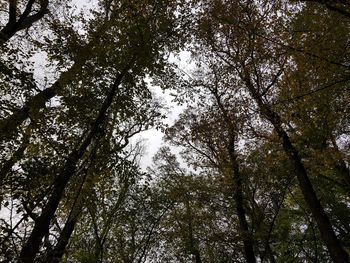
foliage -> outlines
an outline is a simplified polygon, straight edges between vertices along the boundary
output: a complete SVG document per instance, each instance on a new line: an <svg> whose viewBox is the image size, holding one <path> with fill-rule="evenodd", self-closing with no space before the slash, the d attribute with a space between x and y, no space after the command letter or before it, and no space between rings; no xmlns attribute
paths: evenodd
<svg viewBox="0 0 350 263"><path fill-rule="evenodd" d="M103 0L87 2L85 7L77 7L70 1L23 0L0 3L0 90L0 262L197 262L348 262L350 248L349 205L350 192L349 151L350 130L349 57L349 5L347 1L193 0ZM165 140L147 171L140 169L143 144L134 140L135 135L150 129L162 129ZM166 106L152 93L149 83L171 90L174 100L185 109L172 124L165 124ZM181 50L191 53L189 69L179 67L170 57L181 57Z"/></svg>

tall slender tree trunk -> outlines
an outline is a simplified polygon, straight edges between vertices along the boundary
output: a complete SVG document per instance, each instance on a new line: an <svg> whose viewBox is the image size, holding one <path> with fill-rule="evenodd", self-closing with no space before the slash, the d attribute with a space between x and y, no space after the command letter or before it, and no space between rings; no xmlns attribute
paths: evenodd
<svg viewBox="0 0 350 263"><path fill-rule="evenodd" d="M117 89L121 82L126 71L125 69L116 79L112 86L110 91L102 105L98 114L94 122L85 138L79 147L71 152L72 153L68 156L64 165L58 174L54 182L50 196L40 215L35 222L34 227L28 239L21 250L19 261L25 263L30 263L34 262L36 256L39 251L40 245L44 236L49 232L49 225L57 209L65 189L71 178L74 175L77 164L90 145L93 138L98 132L99 127L103 122L105 120L107 111L112 103Z"/></svg>
<svg viewBox="0 0 350 263"><path fill-rule="evenodd" d="M195 238L193 232L193 224L192 219L193 217L189 202L190 201L186 200L186 210L187 216L189 220L187 223L188 225L188 236L190 253L194 256L195 262L196 263L202 263L202 261L200 253L198 241Z"/></svg>
<svg viewBox="0 0 350 263"><path fill-rule="evenodd" d="M282 142L283 148L290 160L294 168L298 180L299 186L302 192L304 199L310 210L316 222L322 238L327 247L333 261L339 263L349 263L349 255L342 246L333 229L330 221L323 207L318 199L315 191L312 185L305 167L302 161L299 153L292 143L286 131L283 129L281 120L279 115L272 110L270 106L264 103L260 95L255 88L251 81L249 73L245 71L243 78L248 89L253 98L256 102L262 114L273 126L278 136Z"/></svg>
<svg viewBox="0 0 350 263"><path fill-rule="evenodd" d="M82 173L83 177L82 181L79 187L74 191L76 192L75 199L72 206L69 214L65 224L59 236L57 243L54 248L49 250L45 256L44 260L45 262L58 263L60 262L64 254L72 234L75 228L77 222L81 214L83 208L84 200L88 195L83 193L89 193L93 186L86 182L91 182L93 179L94 173L89 173L89 169L92 162L96 153L97 147L98 142L99 144L99 138L96 138L93 143L94 145L92 152L88 158L89 163Z"/></svg>
<svg viewBox="0 0 350 263"><path fill-rule="evenodd" d="M256 263L256 258L255 256L253 242L250 234L249 227L246 216L246 212L244 206L244 201L242 185L242 178L239 167L235 150L235 129L231 119L229 117L228 113L223 104L216 88L211 91L214 96L222 114L227 126L229 133L229 138L228 151L232 173L232 179L235 187L233 196L235 201L236 208L236 212L238 217L239 223L239 230L241 235L243 239L244 253L245 258L248 263Z"/></svg>
<svg viewBox="0 0 350 263"><path fill-rule="evenodd" d="M239 168L236 155L234 151L234 141L231 137L229 148L229 152L231 165L233 173L232 174L233 179L235 188L234 193L234 198L236 206L236 211L239 221L240 230L243 240L244 249L244 253L247 263L256 263L256 260L253 246L253 242L250 233L248 223L246 217L246 212L244 207L242 183L242 177Z"/></svg>
<svg viewBox="0 0 350 263"><path fill-rule="evenodd" d="M71 236L74 230L76 224L81 213L81 207L76 207L78 208L72 208L74 209L65 224L60 235L58 242L52 251L50 251L48 256L45 258L45 262L55 263L59 263L61 260L63 256L70 239Z"/></svg>
<svg viewBox="0 0 350 263"><path fill-rule="evenodd" d="M87 192L91 191L91 186L82 185L83 191L79 190L79 195L76 202L72 208L68 218L60 235L57 243L53 250L49 252L45 259L45 262L55 263L59 263L64 255L65 251L80 215L83 208L83 198L86 197L81 195L81 192ZM118 197L116 204L113 209L111 215L108 219L107 224L107 229L109 229L112 222L113 216L120 207L126 196L126 192L128 191L129 187L128 181L124 186L122 191ZM95 257L97 261L102 257L103 253L103 245L105 242L108 232L106 229L101 235L102 239L98 238L99 242L96 242L96 248Z"/></svg>

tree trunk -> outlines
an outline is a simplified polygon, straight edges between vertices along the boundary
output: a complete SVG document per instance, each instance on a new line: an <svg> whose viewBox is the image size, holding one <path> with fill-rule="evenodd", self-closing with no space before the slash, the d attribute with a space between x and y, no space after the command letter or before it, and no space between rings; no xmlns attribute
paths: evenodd
<svg viewBox="0 0 350 263"><path fill-rule="evenodd" d="M317 223L322 239L326 245L333 261L339 263L349 263L349 256L342 246L335 234L330 221L314 190L309 178L305 167L298 151L293 145L288 135L282 126L282 123L278 114L273 111L269 105L265 104L250 80L249 73L245 72L243 78L250 93L258 105L262 115L272 124L278 136L282 142L283 148L293 165L298 181L299 185L306 203L311 211L314 218Z"/></svg>
<svg viewBox="0 0 350 263"><path fill-rule="evenodd" d="M76 149L68 156L64 165L58 174L54 182L50 196L47 203L43 209L41 214L35 222L34 227L27 241L24 245L20 253L20 262L26 263L30 263L34 262L36 256L39 251L40 245L44 236L49 232L49 225L57 209L65 189L72 176L74 175L77 164L81 157L82 157L89 146L94 136L97 134L99 126L102 124L106 117L106 113L112 103L116 91L121 82L126 70L124 70L116 79L112 86L110 91L102 105L98 114L86 137L80 146Z"/></svg>
<svg viewBox="0 0 350 263"><path fill-rule="evenodd" d="M76 191L76 196L69 214L63 229L60 234L58 241L54 248L48 251L44 258L44 262L60 263L70 239L83 208L84 200L88 195L83 193L89 193L94 185L88 184L85 183L93 180L94 173L89 173L89 168L91 163L84 169L83 174L84 174L83 179L80 185ZM94 146L93 152L88 158L90 162L92 161L95 155L97 148L98 147ZM93 141L95 145L99 143L99 138Z"/></svg>
<svg viewBox="0 0 350 263"><path fill-rule="evenodd" d="M238 217L240 229L239 230L241 235L243 239L244 252L245 258L248 263L256 263L256 260L254 251L253 242L251 236L249 232L249 228L248 223L246 217L246 213L244 208L242 183L242 179L237 158L235 151L235 129L231 119L229 118L228 113L223 104L216 88L211 91L214 96L223 116L226 123L229 134L229 138L228 151L230 162L232 170L232 179L234 183L235 188L233 197L234 197L236 208L236 212Z"/></svg>
<svg viewBox="0 0 350 263"><path fill-rule="evenodd" d="M244 208L243 195L242 182L242 178L239 170L239 166L237 162L237 158L234 151L234 140L230 140L229 150L230 160L233 172L232 176L233 178L235 188L234 193L234 198L236 206L236 212L239 220L240 232L243 239L244 253L247 263L255 263L256 261L253 244L249 230L248 223L246 217L246 213Z"/></svg>
<svg viewBox="0 0 350 263"><path fill-rule="evenodd" d="M16 1L9 1L9 19L8 23L4 26L0 32L0 47L5 43L19 31L21 30L30 28L34 23L38 21L44 17L44 15L48 13L47 6L48 8L48 0L40 1L40 8L35 14L29 15L32 11L32 6L36 0L28 0L25 9L21 15L20 15L18 21L16 17L17 7Z"/></svg>
<svg viewBox="0 0 350 263"><path fill-rule="evenodd" d="M190 253L194 256L195 262L196 263L202 263L199 247L198 241L195 238L193 234L192 217L192 212L190 206L190 204L188 200L187 199L185 204L186 206L186 213L189 221L187 222L188 224L188 235L189 247Z"/></svg>
<svg viewBox="0 0 350 263"><path fill-rule="evenodd" d="M67 220L61 233L60 234L58 242L52 251L51 250L45 258L45 262L55 263L59 263L61 260L63 256L70 239L71 236L74 230L76 224L81 213L81 209L82 209L81 205L78 205L78 207L74 207L72 208L72 212L69 216Z"/></svg>

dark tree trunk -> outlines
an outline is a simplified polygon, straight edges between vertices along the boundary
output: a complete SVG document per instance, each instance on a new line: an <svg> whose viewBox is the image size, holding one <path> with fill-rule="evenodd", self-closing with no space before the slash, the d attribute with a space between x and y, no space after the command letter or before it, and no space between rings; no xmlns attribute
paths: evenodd
<svg viewBox="0 0 350 263"><path fill-rule="evenodd" d="M232 178L235 188L233 197L234 197L236 208L236 212L238 217L239 223L239 229L243 239L244 252L245 258L248 263L256 263L256 258L255 256L253 242L250 234L249 229L248 223L246 217L246 212L244 206L244 201L242 185L242 178L239 167L235 150L235 129L231 119L229 118L228 113L223 104L216 88L211 91L214 96L223 116L226 123L229 134L228 152L232 171Z"/></svg>
<svg viewBox="0 0 350 263"><path fill-rule="evenodd" d="M98 132L99 127L103 122L105 120L107 111L112 103L116 91L121 82L126 70L124 70L117 78L113 84L110 91L102 105L98 114L86 137L80 146L76 149L68 156L64 165L58 174L55 180L52 188L51 195L48 199L47 203L42 210L42 212L35 222L34 227L28 239L24 245L20 253L20 262L27 263L33 263L40 248L40 245L44 236L49 232L49 225L57 209L65 189L72 176L74 175L77 164L88 148L93 138Z"/></svg>
<svg viewBox="0 0 350 263"><path fill-rule="evenodd" d="M253 245L252 239L249 230L248 223L246 217L246 212L244 208L243 195L242 182L242 178L239 170L239 166L237 160L234 150L234 140L231 140L229 147L230 147L229 152L231 164L233 172L233 178L235 190L234 191L234 198L236 206L236 211L239 221L240 230L243 240L244 249L244 253L247 263L255 263L256 261Z"/></svg>
<svg viewBox="0 0 350 263"><path fill-rule="evenodd" d="M48 0L40 1L40 9L35 13L31 15L33 5L36 0L28 0L25 9L18 19L18 21L16 16L17 8L16 1L9 1L9 18L8 22L0 31L0 47L5 43L19 31L21 30L30 28L34 23L38 21L44 17L44 15L48 13L47 6L48 8Z"/></svg>
<svg viewBox="0 0 350 263"><path fill-rule="evenodd" d="M284 150L292 163L298 180L299 185L306 203L311 211L314 218L317 223L322 239L326 245L333 261L339 263L349 263L349 256L342 246L333 229L330 221L323 207L318 199L307 173L298 151L293 145L288 135L282 126L282 123L278 114L273 111L269 105L265 104L252 83L247 72L246 71L243 78L250 93L257 104L263 116L272 124L282 143Z"/></svg>
<svg viewBox="0 0 350 263"><path fill-rule="evenodd" d="M78 192L77 196L76 201L71 209L71 211L63 229L60 235L57 243L55 247L50 251L48 253L45 258L45 262L59 263L64 255L65 251L80 215L83 208L83 199L84 197L80 194L83 192L87 192L91 191L91 185L89 186L83 185L87 179L85 179L81 186ZM107 222L108 227L112 223L112 219L117 209L119 209L121 204L125 199L126 193L130 184L127 181L124 185L123 190L119 196L115 206L112 213ZM98 241L96 244L95 257L97 261L101 257L103 257L103 246L106 240L107 235L108 231L102 234L102 238L96 237ZM102 258L100 261L103 262ZM82 191L83 187L85 189ZM85 172L88 173L88 170Z"/></svg>
<svg viewBox="0 0 350 263"><path fill-rule="evenodd" d="M198 242L195 238L193 232L193 227L192 218L193 218L191 209L190 204L188 200L186 200L186 211L188 219L189 219L188 224L188 233L189 247L190 253L194 256L195 262L196 263L202 263L199 247Z"/></svg>
<svg viewBox="0 0 350 263"><path fill-rule="evenodd" d="M58 242L52 251L49 252L45 259L45 262L55 263L59 263L61 260L64 254L66 248L69 242L71 236L73 232L81 212L81 207L73 208L75 207L71 208L73 209L72 213L67 220L61 233Z"/></svg>

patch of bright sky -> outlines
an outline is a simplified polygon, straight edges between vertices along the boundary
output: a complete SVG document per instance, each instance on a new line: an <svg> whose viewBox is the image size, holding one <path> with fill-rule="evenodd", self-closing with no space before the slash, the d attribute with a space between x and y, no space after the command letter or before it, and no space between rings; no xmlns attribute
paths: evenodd
<svg viewBox="0 0 350 263"><path fill-rule="evenodd" d="M137 141L142 140L145 148L143 155L140 160L140 165L143 170L146 170L147 167L151 166L153 157L164 143L163 139L164 135L163 131L152 127L152 129L142 132L134 137L131 141L133 144ZM158 86L151 86L151 83L149 89L154 93L155 97L169 108L169 113L168 111L167 117L164 121L164 123L170 126L173 124L185 108L186 104L181 106L176 103L173 96L174 90L163 90ZM181 69L185 71L189 71L192 66L190 60L190 52L182 51L177 56L173 55L170 56L169 61L175 63Z"/></svg>

